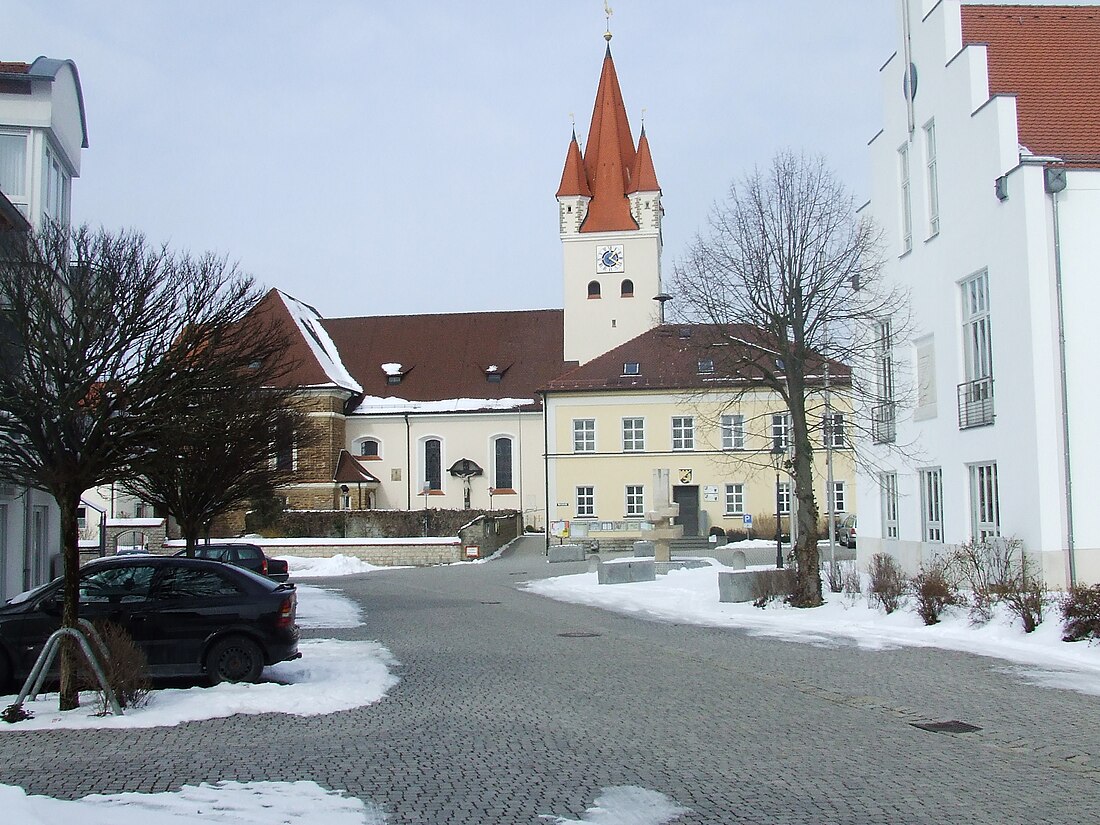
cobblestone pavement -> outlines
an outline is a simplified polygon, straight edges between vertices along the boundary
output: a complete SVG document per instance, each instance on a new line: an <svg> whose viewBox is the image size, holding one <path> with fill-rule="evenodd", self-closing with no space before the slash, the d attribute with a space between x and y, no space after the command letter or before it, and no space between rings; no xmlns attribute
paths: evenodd
<svg viewBox="0 0 1100 825"><path fill-rule="evenodd" d="M1030 686L999 661L931 649L864 651L847 644L819 647L748 636L740 632L653 622L548 600L516 589L525 580L584 569L582 565L550 565L527 548L490 564L396 571L324 581L365 605L366 627L313 635L378 639L399 658L401 682L385 700L367 708L315 718L239 716L160 729L105 732L66 731L6 733L0 737L0 781L24 786L29 792L71 798L94 792L163 791L199 781L308 779L382 805L392 823L538 823L540 814L579 817L604 786L635 785L662 792L692 810L683 823L1070 823L1094 821L1100 806L1100 698ZM909 722L958 719L983 728L972 734L936 734L914 728Z"/></svg>

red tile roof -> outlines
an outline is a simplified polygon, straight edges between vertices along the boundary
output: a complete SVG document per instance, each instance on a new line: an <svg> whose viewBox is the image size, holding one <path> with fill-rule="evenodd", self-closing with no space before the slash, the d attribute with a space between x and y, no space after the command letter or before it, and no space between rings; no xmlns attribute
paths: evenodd
<svg viewBox="0 0 1100 825"><path fill-rule="evenodd" d="M760 364L772 357L758 347L767 345L768 335L756 327L744 325L691 324L687 325L663 325L650 330L548 383L546 388L550 391L665 390L727 389L760 382ZM830 374L839 383L845 382L851 374L848 367L837 362L830 362ZM638 375L624 375L624 364L638 364ZM700 361L712 361L713 371L700 372ZM774 364L768 364L769 369L774 371Z"/></svg>
<svg viewBox="0 0 1100 825"><path fill-rule="evenodd" d="M965 5L961 8L964 45L987 43L990 93L1017 95L1019 142L1034 154L1061 156L1069 165L1100 166L1100 9L1095 6Z"/></svg>
<svg viewBox="0 0 1100 825"><path fill-rule="evenodd" d="M558 191L555 197L580 196L591 197L592 193L585 174L583 161L574 131L567 153L567 157Z"/></svg>
<svg viewBox="0 0 1100 825"><path fill-rule="evenodd" d="M660 187L656 177L648 141L643 125L639 141L638 148L634 164L631 173L631 182L627 193L659 191Z"/></svg>
<svg viewBox="0 0 1100 825"><path fill-rule="evenodd" d="M339 454L337 465L333 479L334 483L379 483L379 479L367 470L362 460L354 456L346 449L342 449Z"/></svg>
<svg viewBox="0 0 1100 825"><path fill-rule="evenodd" d="M30 70L30 65L24 62L14 61L0 61L0 74L25 74Z"/></svg>

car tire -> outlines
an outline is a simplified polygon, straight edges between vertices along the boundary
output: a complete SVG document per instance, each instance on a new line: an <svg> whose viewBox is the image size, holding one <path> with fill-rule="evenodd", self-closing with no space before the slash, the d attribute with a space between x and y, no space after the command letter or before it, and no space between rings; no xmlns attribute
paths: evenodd
<svg viewBox="0 0 1100 825"><path fill-rule="evenodd" d="M262 652L256 643L244 636L230 636L218 640L209 649L205 658L205 670L212 685L224 682L258 682L264 663Z"/></svg>

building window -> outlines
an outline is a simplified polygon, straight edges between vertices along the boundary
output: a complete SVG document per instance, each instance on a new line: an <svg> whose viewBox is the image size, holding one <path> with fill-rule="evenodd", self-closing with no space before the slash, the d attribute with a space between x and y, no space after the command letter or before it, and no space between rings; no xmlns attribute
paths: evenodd
<svg viewBox="0 0 1100 825"><path fill-rule="evenodd" d="M872 409L872 435L875 443L892 443L896 436L896 413L894 395L894 384L892 324L889 318L879 321L875 346L877 403Z"/></svg>
<svg viewBox="0 0 1100 825"><path fill-rule="evenodd" d="M999 518L999 500L997 466L995 462L981 464L969 465L970 479L972 534L975 541L984 541L1000 535Z"/></svg>
<svg viewBox="0 0 1100 825"><path fill-rule="evenodd" d="M595 419L573 419L573 444L574 452L595 452L596 447L595 436Z"/></svg>
<svg viewBox="0 0 1100 825"><path fill-rule="evenodd" d="M644 514L644 506L643 485L627 485L625 497L626 505L626 509L625 513L628 518L633 517L642 517Z"/></svg>
<svg viewBox="0 0 1100 825"><path fill-rule="evenodd" d="M961 282L963 309L963 334L965 382L959 386L959 423L960 429L992 423L994 417L992 356L988 274L985 270Z"/></svg>
<svg viewBox="0 0 1100 825"><path fill-rule="evenodd" d="M628 279L624 279L621 284L621 297L626 298L634 297L634 286L632 280Z"/></svg>
<svg viewBox="0 0 1100 825"><path fill-rule="evenodd" d="M380 458L380 445L378 441L374 439L364 439L360 444L360 454L362 457L375 458Z"/></svg>
<svg viewBox="0 0 1100 825"><path fill-rule="evenodd" d="M642 451L645 449L644 432L644 418L633 417L635 418L625 418L622 420L623 428L623 436L623 452Z"/></svg>
<svg viewBox="0 0 1100 825"><path fill-rule="evenodd" d="M578 486L576 489L576 517L581 518L590 518L595 516L594 497L594 486Z"/></svg>
<svg viewBox="0 0 1100 825"><path fill-rule="evenodd" d="M598 281L592 281L588 283L587 292L587 297L590 299L597 299L601 298L601 288Z"/></svg>
<svg viewBox="0 0 1100 825"><path fill-rule="evenodd" d="M920 475L922 518L922 539L927 542L943 542L943 507L942 470L938 468L920 470Z"/></svg>
<svg viewBox="0 0 1100 825"><path fill-rule="evenodd" d="M778 452L787 451L789 444L789 433L790 421L789 414L786 413L772 414L772 448L773 452Z"/></svg>
<svg viewBox="0 0 1100 825"><path fill-rule="evenodd" d="M625 362L623 368L623 375L628 376L635 376L640 374L640 364L637 362Z"/></svg>
<svg viewBox="0 0 1100 825"><path fill-rule="evenodd" d="M778 488L778 502L780 515L789 515L791 511L791 486L790 482L780 482Z"/></svg>
<svg viewBox="0 0 1100 825"><path fill-rule="evenodd" d="M691 416L676 416L672 418L672 450L694 450L694 418Z"/></svg>
<svg viewBox="0 0 1100 825"><path fill-rule="evenodd" d="M341 509L346 510L351 510L351 496L350 492L341 492Z"/></svg>
<svg viewBox="0 0 1100 825"><path fill-rule="evenodd" d="M494 469L495 489L513 489L513 443L510 437L500 437L495 440L494 453Z"/></svg>
<svg viewBox="0 0 1100 825"><path fill-rule="evenodd" d="M12 200L24 200L28 197L27 176L27 134L0 134L0 190Z"/></svg>
<svg viewBox="0 0 1100 825"><path fill-rule="evenodd" d="M846 512L846 489L844 481L833 481L831 489L827 491L827 501L831 501L833 514Z"/></svg>
<svg viewBox="0 0 1100 825"><path fill-rule="evenodd" d="M78 529L82 530L87 528L87 506L79 506L77 509L77 521Z"/></svg>
<svg viewBox="0 0 1100 825"><path fill-rule="evenodd" d="M745 446L744 414L723 414L721 418L721 445L723 450L743 450Z"/></svg>
<svg viewBox="0 0 1100 825"><path fill-rule="evenodd" d="M745 512L745 485L742 483L729 483L725 485L725 515L743 515Z"/></svg>
<svg viewBox="0 0 1100 825"><path fill-rule="evenodd" d="M442 464L441 443L440 439L429 439L424 442L424 472L423 477L428 490L442 490Z"/></svg>
<svg viewBox="0 0 1100 825"><path fill-rule="evenodd" d="M711 374L715 372L714 359L706 358L704 359L698 359L697 364L697 370L698 374Z"/></svg>
<svg viewBox="0 0 1100 825"><path fill-rule="evenodd" d="M895 539L899 538L898 515L898 496L897 475L893 473L882 473L879 478L882 501L882 514L884 538Z"/></svg>
<svg viewBox="0 0 1100 825"><path fill-rule="evenodd" d="M62 224L68 224L68 196L69 176L55 153L47 145L44 155L44 197L43 204L45 217Z"/></svg>
<svg viewBox="0 0 1100 825"><path fill-rule="evenodd" d="M908 144L904 144L898 149L899 163L899 171L901 219L902 254L912 251L912 219L910 167L909 149Z"/></svg>
<svg viewBox="0 0 1100 825"><path fill-rule="evenodd" d="M296 452L294 435L292 427L288 422L280 421L275 424L273 439L274 454L273 458L276 469L282 471L292 471L296 469Z"/></svg>
<svg viewBox="0 0 1100 825"><path fill-rule="evenodd" d="M924 128L927 162L927 177L929 224L929 236L935 236L939 231L939 212L937 166L936 142L934 121L930 121Z"/></svg>
<svg viewBox="0 0 1100 825"><path fill-rule="evenodd" d="M823 416L822 422L823 430L823 443L824 447L841 448L846 447L846 442L844 416L842 413L837 413L833 412Z"/></svg>
<svg viewBox="0 0 1100 825"><path fill-rule="evenodd" d="M387 375L386 380L387 385L393 386L401 384L403 376L400 374L390 374L392 375Z"/></svg>

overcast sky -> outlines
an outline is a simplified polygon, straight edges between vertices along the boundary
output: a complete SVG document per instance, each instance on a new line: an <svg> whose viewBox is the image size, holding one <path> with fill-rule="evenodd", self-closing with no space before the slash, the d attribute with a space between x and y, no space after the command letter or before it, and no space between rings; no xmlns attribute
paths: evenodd
<svg viewBox="0 0 1100 825"><path fill-rule="evenodd" d="M78 66L86 104L90 142L73 188L73 219L114 228L133 226L180 249L225 252L265 284L285 290L330 316L560 307L563 301L556 198L573 114L584 145L604 50L602 0L556 0L542 3L223 0L92 2L85 0L4 0L0 59L72 58ZM657 174L664 193L666 274L732 180L787 147L825 155L860 203L868 194L867 142L882 126L878 69L895 49L895 3L890 0L701 0L696 3L612 0L612 49L635 140L643 108Z"/></svg>

